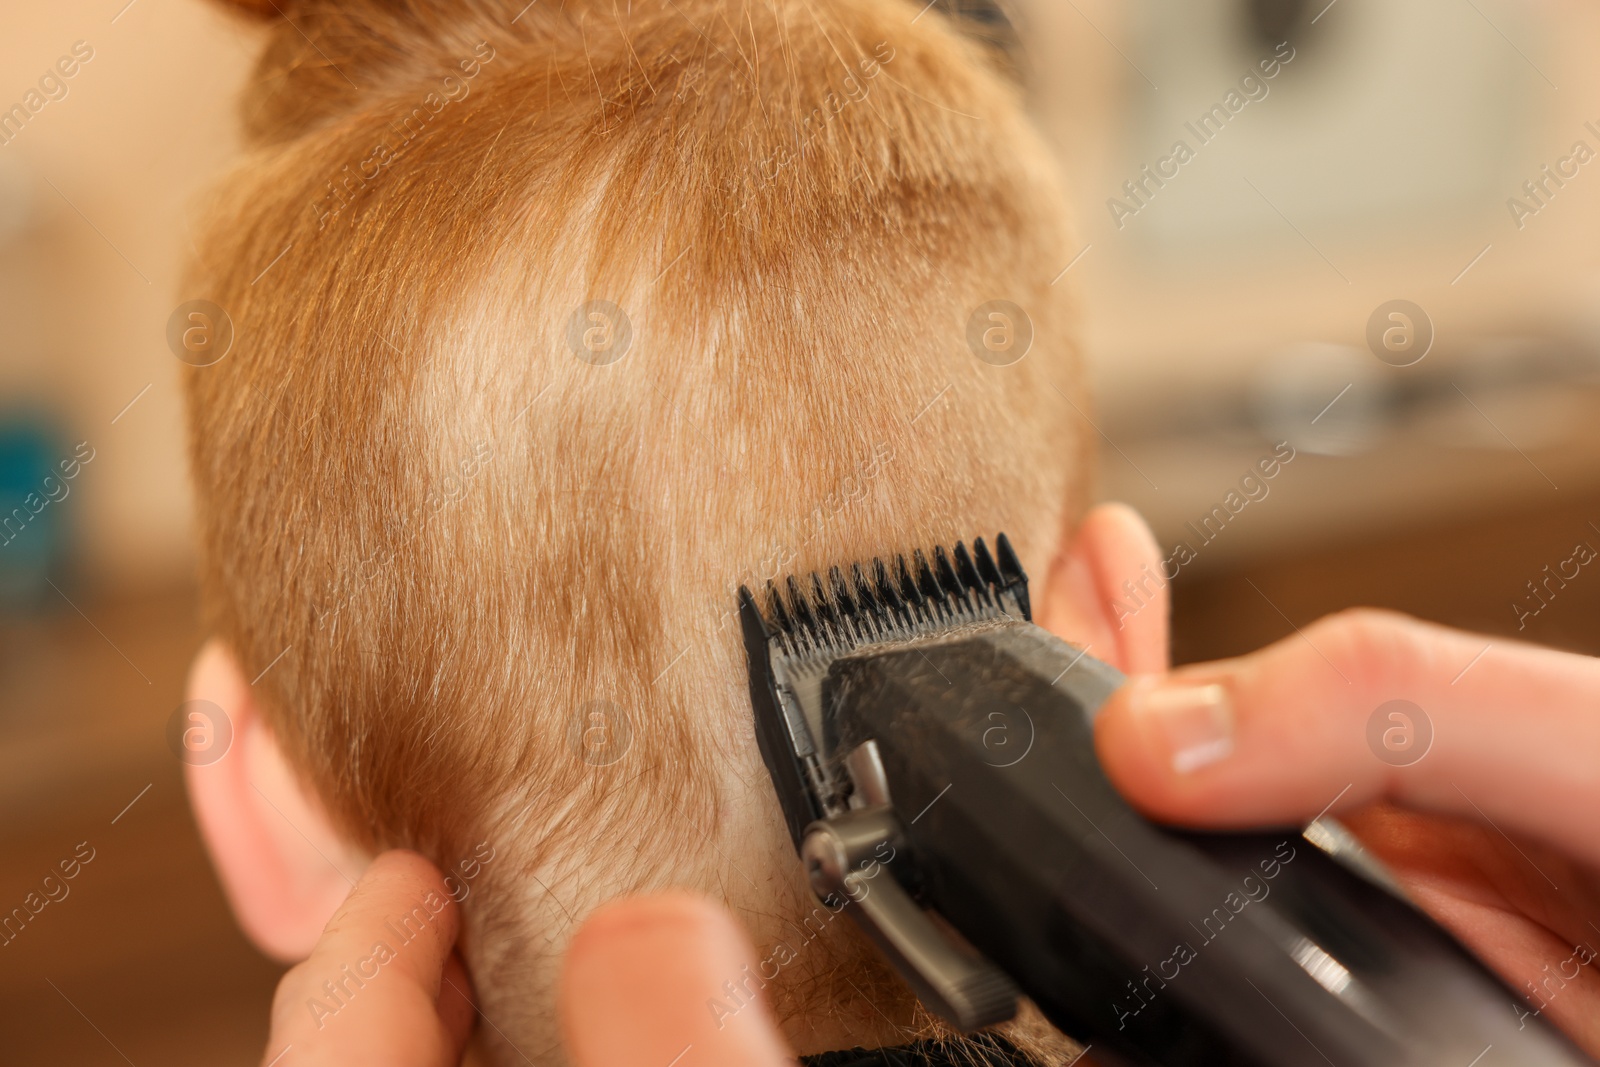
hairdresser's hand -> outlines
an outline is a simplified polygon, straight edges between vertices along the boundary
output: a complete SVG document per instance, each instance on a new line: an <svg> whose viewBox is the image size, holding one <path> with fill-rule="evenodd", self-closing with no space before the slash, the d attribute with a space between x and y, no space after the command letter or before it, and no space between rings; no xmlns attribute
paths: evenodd
<svg viewBox="0 0 1600 1067"><path fill-rule="evenodd" d="M335 914L309 958L291 969L280 982L272 1006L271 1034L262 1063L282 1067L346 1067L371 1064L386 1067L452 1067L459 1063L476 1014L469 998L470 984L460 959L453 950L460 918L439 871L422 856L395 850L378 856ZM410 941L399 924L410 915Z"/></svg>
<svg viewBox="0 0 1600 1067"><path fill-rule="evenodd" d="M696 1067L784 1067L795 1062L764 1004L760 1000L718 1022L706 1004L725 995L722 985L758 963L756 953L731 913L709 901L679 892L656 896L628 898L604 906L587 919L574 938L564 961L559 998L561 1026L570 1059L579 1067L634 1067L641 1064L692 1064Z"/></svg>
<svg viewBox="0 0 1600 1067"><path fill-rule="evenodd" d="M1600 660L1452 631L1388 613L1354 611L1322 620L1295 637L1246 657L1136 680L1119 693L1096 723L1100 760L1119 789L1153 818L1176 823L1221 828L1304 822L1327 810L1340 816L1393 870L1416 900L1523 994L1528 1004L1574 1036L1594 1056L1600 1049L1600 820Z"/></svg>
<svg viewBox="0 0 1600 1067"><path fill-rule="evenodd" d="M345 1067L367 1063L387 1067L453 1067L459 1063L474 1020L469 981L454 946L459 918L436 867L412 852L385 852L373 863L329 924L309 959L289 971L279 984L272 1011L272 1033L262 1062L277 1067ZM567 954L561 981L561 1026L573 1062L582 1067L631 1067L643 1063L670 1064L692 1046L695 1067L780 1067L794 1062L763 1003L754 1003L717 1026L705 1003L723 995L722 984L757 958L733 916L708 901L681 894L626 899L601 908L582 925ZM395 926L419 907L435 915L412 940L401 945ZM385 963L377 964L373 947L381 943L396 949ZM358 986L348 975L364 965L366 974L379 973Z"/></svg>

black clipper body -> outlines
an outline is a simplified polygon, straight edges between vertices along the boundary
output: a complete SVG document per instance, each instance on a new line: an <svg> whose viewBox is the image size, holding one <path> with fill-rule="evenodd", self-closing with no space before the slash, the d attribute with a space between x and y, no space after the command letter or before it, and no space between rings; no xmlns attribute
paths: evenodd
<svg viewBox="0 0 1600 1067"><path fill-rule="evenodd" d="M1397 894L1383 869L1334 820L1322 819L1299 832L1199 835L1156 826L1135 813L1109 784L1093 753L1092 716L1123 680L1117 671L1032 625L1025 575L1002 534L992 557L984 543L870 565L769 589L764 612L748 589L739 594L758 741L814 889L830 906L845 909L886 954L929 1008L966 1031L1005 1021L1026 993L1061 1030L1094 1047L1096 1061L1128 1064L1377 1067L1553 1067L1591 1062L1428 918Z"/></svg>

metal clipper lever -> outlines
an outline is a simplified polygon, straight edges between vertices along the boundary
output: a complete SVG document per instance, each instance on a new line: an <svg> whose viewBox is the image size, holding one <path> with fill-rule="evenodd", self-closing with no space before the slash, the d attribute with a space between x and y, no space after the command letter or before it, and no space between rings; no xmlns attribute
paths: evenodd
<svg viewBox="0 0 1600 1067"><path fill-rule="evenodd" d="M851 917L897 968L925 1005L967 1032L1006 1021L1016 1015L1019 993L1013 982L1001 970L937 926L889 870L884 869L908 848L899 818L890 805L875 744L869 741L857 748L845 762L855 788L853 795L869 803L811 823L800 851L814 892L823 900L847 898Z"/></svg>

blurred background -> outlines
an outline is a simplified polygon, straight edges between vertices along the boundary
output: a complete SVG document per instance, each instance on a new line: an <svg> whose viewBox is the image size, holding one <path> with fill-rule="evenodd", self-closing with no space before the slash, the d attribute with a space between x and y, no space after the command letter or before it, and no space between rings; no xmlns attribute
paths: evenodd
<svg viewBox="0 0 1600 1067"><path fill-rule="evenodd" d="M1348 604L1379 604L1492 635L1600 652L1600 578L1570 564L1579 545L1600 545L1600 164L1600 71L1588 49L1600 36L1600 9L1569 0L1033 0L1013 12L1030 49L1018 59L1039 116L1067 171L1082 227L1058 281L1081 294L1102 449L1101 496L1131 502L1149 517L1174 561L1175 647L1180 662L1244 652ZM0 949L0 1059L15 1064L254 1064L259 1058L276 969L237 933L198 843L165 734L200 634L195 616L177 368L167 341L195 196L236 150L231 103L257 48L252 31L195 0L12 2L0 15L0 811L0 910L17 904L81 841L95 853L70 891ZM1283 442L1294 451L1270 479L1246 477ZM976 2L938 0L981 20Z"/></svg>

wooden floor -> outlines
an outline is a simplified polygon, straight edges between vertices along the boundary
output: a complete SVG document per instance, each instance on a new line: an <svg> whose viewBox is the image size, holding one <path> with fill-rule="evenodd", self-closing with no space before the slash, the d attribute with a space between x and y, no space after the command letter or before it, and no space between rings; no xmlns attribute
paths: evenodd
<svg viewBox="0 0 1600 1067"><path fill-rule="evenodd" d="M279 970L251 950L232 923L189 816L177 762L164 745L165 722L181 699L184 670L200 640L189 594L179 593L118 603L76 596L47 619L0 626L0 913L15 907L82 841L95 851L63 900L48 905L0 954L0 1060L9 1065L224 1067L259 1063L270 996ZM1175 648L1181 661L1245 652L1339 607L1357 603L1381 605L1496 634L1517 633L1511 604L1545 565L1565 560L1580 538L1600 547L1600 499L1584 499L1542 513L1491 517L1290 558L1253 560L1232 571L1186 575L1176 584ZM1520 636L1592 653L1600 651L1600 569L1583 571Z"/></svg>

